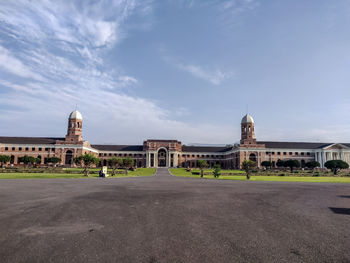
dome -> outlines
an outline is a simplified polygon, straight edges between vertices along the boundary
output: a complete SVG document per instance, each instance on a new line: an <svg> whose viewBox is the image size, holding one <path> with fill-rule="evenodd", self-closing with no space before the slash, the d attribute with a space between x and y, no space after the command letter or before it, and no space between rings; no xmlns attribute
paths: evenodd
<svg viewBox="0 0 350 263"><path fill-rule="evenodd" d="M242 118L241 124L251 123L254 124L254 120L251 115L247 114Z"/></svg>
<svg viewBox="0 0 350 263"><path fill-rule="evenodd" d="M69 119L77 119L82 120L82 116L80 112L76 110L74 111L69 115Z"/></svg>

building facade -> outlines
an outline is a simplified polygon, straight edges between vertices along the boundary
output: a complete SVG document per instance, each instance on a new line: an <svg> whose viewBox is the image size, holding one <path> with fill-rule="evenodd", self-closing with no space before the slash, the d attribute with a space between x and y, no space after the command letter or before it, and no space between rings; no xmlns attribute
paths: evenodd
<svg viewBox="0 0 350 263"><path fill-rule="evenodd" d="M61 159L61 165L73 166L73 158L86 153L93 154L101 159L101 165L106 165L109 159L113 157L131 157L134 161L136 167L197 167L197 160L206 160L211 167L219 163L223 169L240 169L244 160L251 160L256 162L259 168L263 161L270 161L274 166L278 160L297 159L303 164L309 161L316 160L321 164L321 168L324 168L324 163L329 160L342 160L350 164L350 143L323 143L301 142L289 142L257 141L255 135L255 124L253 118L248 114L244 116L241 122L241 139L239 144L220 147L208 146L196 146L184 145L178 140L157 140L151 139L144 141L142 145L95 145L83 140L82 134L83 126L83 119L81 113L74 110L69 116L66 136L61 138L31 137L0 137L0 155L11 155L11 161L6 165L22 165L19 158L27 155L41 159L40 166L48 165L49 158L56 157Z"/></svg>

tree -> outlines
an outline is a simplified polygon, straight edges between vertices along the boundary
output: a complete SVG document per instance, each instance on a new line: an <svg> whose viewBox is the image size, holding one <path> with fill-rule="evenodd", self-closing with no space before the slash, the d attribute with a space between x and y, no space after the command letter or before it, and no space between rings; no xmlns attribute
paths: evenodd
<svg viewBox="0 0 350 263"><path fill-rule="evenodd" d="M295 168L299 168L300 166L300 162L297 160L288 160L284 162L285 166L285 167L289 167L291 171L292 173L294 169Z"/></svg>
<svg viewBox="0 0 350 263"><path fill-rule="evenodd" d="M326 168L331 170L334 174L335 175L342 169L347 169L349 168L349 164L344 161L340 160L330 160L325 163L325 166Z"/></svg>
<svg viewBox="0 0 350 263"><path fill-rule="evenodd" d="M123 165L123 159L121 158L114 157L108 160L109 167L110 166L112 169L112 176L116 175L115 174L115 170L119 168Z"/></svg>
<svg viewBox="0 0 350 263"><path fill-rule="evenodd" d="M90 169L92 165L95 165L99 163L100 161L100 159L96 157L92 154L85 153L85 154L74 158L73 160L75 164L84 168L84 176L89 176Z"/></svg>
<svg viewBox="0 0 350 263"><path fill-rule="evenodd" d="M263 166L267 169L272 167L272 162L268 161L264 161L260 164Z"/></svg>
<svg viewBox="0 0 350 263"><path fill-rule="evenodd" d="M201 170L201 178L203 178L204 174L204 168L208 167L208 164L206 160L198 160L197 163L198 166Z"/></svg>
<svg viewBox="0 0 350 263"><path fill-rule="evenodd" d="M315 168L320 167L320 163L316 161L310 161L306 163L305 166L310 169L314 170Z"/></svg>
<svg viewBox="0 0 350 263"><path fill-rule="evenodd" d="M214 167L213 174L214 178L219 178L219 177L221 174L221 168L220 164L216 164Z"/></svg>
<svg viewBox="0 0 350 263"><path fill-rule="evenodd" d="M285 167L285 161L283 161L279 159L278 160L276 164L277 167L282 168L280 167Z"/></svg>
<svg viewBox="0 0 350 263"><path fill-rule="evenodd" d="M28 156L26 155L22 157L19 157L19 162L23 162L28 168L29 165L33 165L37 163L38 163L38 159L40 163L41 160L38 158L36 158L32 156Z"/></svg>
<svg viewBox="0 0 350 263"><path fill-rule="evenodd" d="M11 158L10 156L4 155L0 155L0 163L2 168L3 166L3 165L9 162L10 162Z"/></svg>
<svg viewBox="0 0 350 263"><path fill-rule="evenodd" d="M246 173L247 180L251 179L250 178L250 175L252 171L256 168L256 162L255 162L251 160L244 160L242 164L242 168Z"/></svg>
<svg viewBox="0 0 350 263"><path fill-rule="evenodd" d="M127 157L123 159L123 165L125 170L125 174L128 174L128 169L132 167L134 164L134 160L132 158L128 157Z"/></svg>
<svg viewBox="0 0 350 263"><path fill-rule="evenodd" d="M48 161L46 162L51 163L55 166L56 166L56 164L61 162L61 159L57 157L51 157L46 160Z"/></svg>

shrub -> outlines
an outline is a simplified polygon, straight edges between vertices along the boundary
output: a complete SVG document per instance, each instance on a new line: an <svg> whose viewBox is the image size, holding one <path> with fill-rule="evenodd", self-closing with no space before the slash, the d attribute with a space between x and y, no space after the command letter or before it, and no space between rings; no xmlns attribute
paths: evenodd
<svg viewBox="0 0 350 263"><path fill-rule="evenodd" d="M280 176L285 176L285 173L281 173L281 174L278 175Z"/></svg>
<svg viewBox="0 0 350 263"><path fill-rule="evenodd" d="M214 178L219 178L219 177L221 174L221 166L218 164L214 166L214 169L213 174Z"/></svg>

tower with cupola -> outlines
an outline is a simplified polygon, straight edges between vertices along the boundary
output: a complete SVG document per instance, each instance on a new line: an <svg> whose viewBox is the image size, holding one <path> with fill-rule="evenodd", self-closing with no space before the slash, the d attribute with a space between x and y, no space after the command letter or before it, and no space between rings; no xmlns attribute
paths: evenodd
<svg viewBox="0 0 350 263"><path fill-rule="evenodd" d="M240 143L246 145L255 145L256 143L255 133L254 120L251 115L247 114L242 118L241 125L241 138Z"/></svg>
<svg viewBox="0 0 350 263"><path fill-rule="evenodd" d="M69 115L68 124L67 134L65 138L66 142L73 143L78 143L83 141L82 136L82 121L83 119L81 114L79 111L75 110Z"/></svg>

